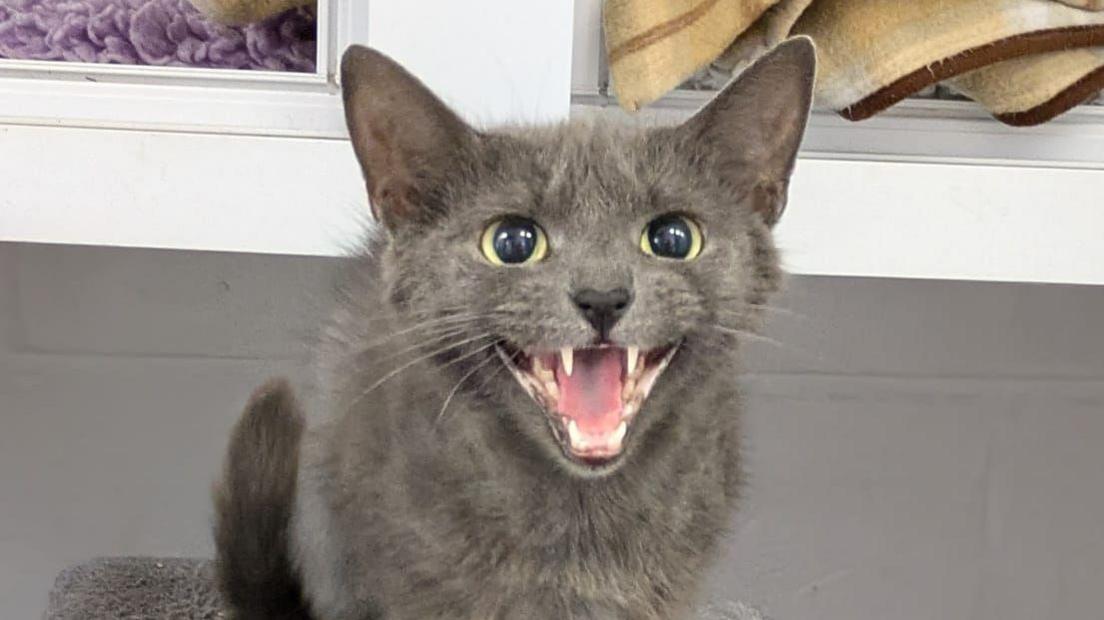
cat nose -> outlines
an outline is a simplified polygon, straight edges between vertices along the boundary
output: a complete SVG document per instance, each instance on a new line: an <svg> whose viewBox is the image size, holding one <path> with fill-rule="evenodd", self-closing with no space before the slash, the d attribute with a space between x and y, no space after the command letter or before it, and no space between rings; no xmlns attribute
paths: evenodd
<svg viewBox="0 0 1104 620"><path fill-rule="evenodd" d="M610 331L616 323L628 309L633 299L632 291L622 288L603 291L591 289L585 289L575 292L572 296L573 301L584 317L599 333L601 340L606 340Z"/></svg>

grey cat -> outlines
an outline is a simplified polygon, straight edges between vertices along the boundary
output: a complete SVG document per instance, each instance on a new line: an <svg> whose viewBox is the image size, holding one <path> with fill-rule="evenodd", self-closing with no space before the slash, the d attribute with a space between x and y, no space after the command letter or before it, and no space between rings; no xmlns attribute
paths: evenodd
<svg viewBox="0 0 1104 620"><path fill-rule="evenodd" d="M740 486L737 365L739 336L757 329L767 297L778 288L781 274L770 231L785 206L788 183L810 107L816 53L808 38L786 41L744 73L690 120L677 127L623 129L600 124L480 131L472 129L399 65L376 51L354 46L342 61L346 116L380 232L368 242L321 348L322 400L331 420L309 430L286 382L274 382L257 391L232 435L224 480L216 490L218 560L223 591L239 617L333 620L521 619L668 620L689 614L698 584L732 515Z"/></svg>

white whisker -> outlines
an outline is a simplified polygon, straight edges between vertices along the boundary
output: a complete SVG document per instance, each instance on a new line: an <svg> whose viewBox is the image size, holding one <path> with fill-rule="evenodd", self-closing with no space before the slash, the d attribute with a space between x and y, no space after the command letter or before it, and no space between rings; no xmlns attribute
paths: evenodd
<svg viewBox="0 0 1104 620"><path fill-rule="evenodd" d="M475 322L491 316L490 314L469 314L451 315L421 322L399 330L362 346L362 351L387 344L396 337L423 329L432 332L438 330L443 330Z"/></svg>
<svg viewBox="0 0 1104 620"><path fill-rule="evenodd" d="M434 424L439 424L443 418L449 404L464 382L473 375L481 368L497 357L493 355L489 355L484 361L480 362L462 377L451 390L444 401ZM481 351L494 346L494 342L479 349Z"/></svg>
<svg viewBox="0 0 1104 620"><path fill-rule="evenodd" d="M455 326L445 330L431 334L426 339L374 359L378 363L400 357L404 354L424 348L447 340L455 337L464 335L468 330L468 326L460 325L462 326Z"/></svg>
<svg viewBox="0 0 1104 620"><path fill-rule="evenodd" d="M468 310L469 306L449 306L441 308L436 308L429 310L403 312L402 319L409 320L423 318L440 318L460 315L459 311ZM369 325L383 321L398 321L400 317L391 313L383 313L383 315L362 319L359 323Z"/></svg>
<svg viewBox="0 0 1104 620"><path fill-rule="evenodd" d="M768 343L780 348L786 348L784 344L777 340L748 331L724 326L716 324L711 324L710 327L724 333L733 335L739 338L744 338L748 340Z"/></svg>
<svg viewBox="0 0 1104 620"><path fill-rule="evenodd" d="M733 305L742 309L740 310L734 310L727 307L716 308L715 312L739 316L742 316L749 312L760 311L807 320L808 316L787 308L762 304L756 304L736 301Z"/></svg>
<svg viewBox="0 0 1104 620"><path fill-rule="evenodd" d="M353 404L358 402L385 382L405 370L424 360L429 359L435 356L449 351L462 345L493 337L490 333L482 333L442 347L418 357L408 362L389 372L370 386L364 390L354 399ZM468 353L445 364L446 366L456 362L479 352L488 347L484 347Z"/></svg>

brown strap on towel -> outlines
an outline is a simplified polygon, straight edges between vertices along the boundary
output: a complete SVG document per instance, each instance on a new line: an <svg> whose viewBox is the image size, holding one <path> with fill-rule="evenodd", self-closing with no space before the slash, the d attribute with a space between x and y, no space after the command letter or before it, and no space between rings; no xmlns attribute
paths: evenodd
<svg viewBox="0 0 1104 620"><path fill-rule="evenodd" d="M955 78L949 82L953 88L975 100L989 110L998 119L1010 125L1023 126L1035 125L1048 121L1091 98L1104 87L1104 46L1048 53L997 63Z"/></svg>
<svg viewBox="0 0 1104 620"><path fill-rule="evenodd" d="M612 86L622 106L629 110L635 110L673 89L689 76L715 59L768 8L778 0L606 0L603 17Z"/></svg>

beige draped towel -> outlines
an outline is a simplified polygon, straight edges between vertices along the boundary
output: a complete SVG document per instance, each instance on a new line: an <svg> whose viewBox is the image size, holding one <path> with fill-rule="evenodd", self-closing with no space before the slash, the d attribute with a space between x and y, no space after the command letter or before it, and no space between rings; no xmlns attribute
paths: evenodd
<svg viewBox="0 0 1104 620"><path fill-rule="evenodd" d="M1091 97L1104 86L1104 0L809 0L607 0L603 15L612 88L622 106L632 111L664 95L706 65L735 73L767 49L792 34L808 34L817 42L820 65L817 87L817 107L835 110L850 120L863 120L940 81L978 101L1003 122L1022 126L1044 122Z"/></svg>

